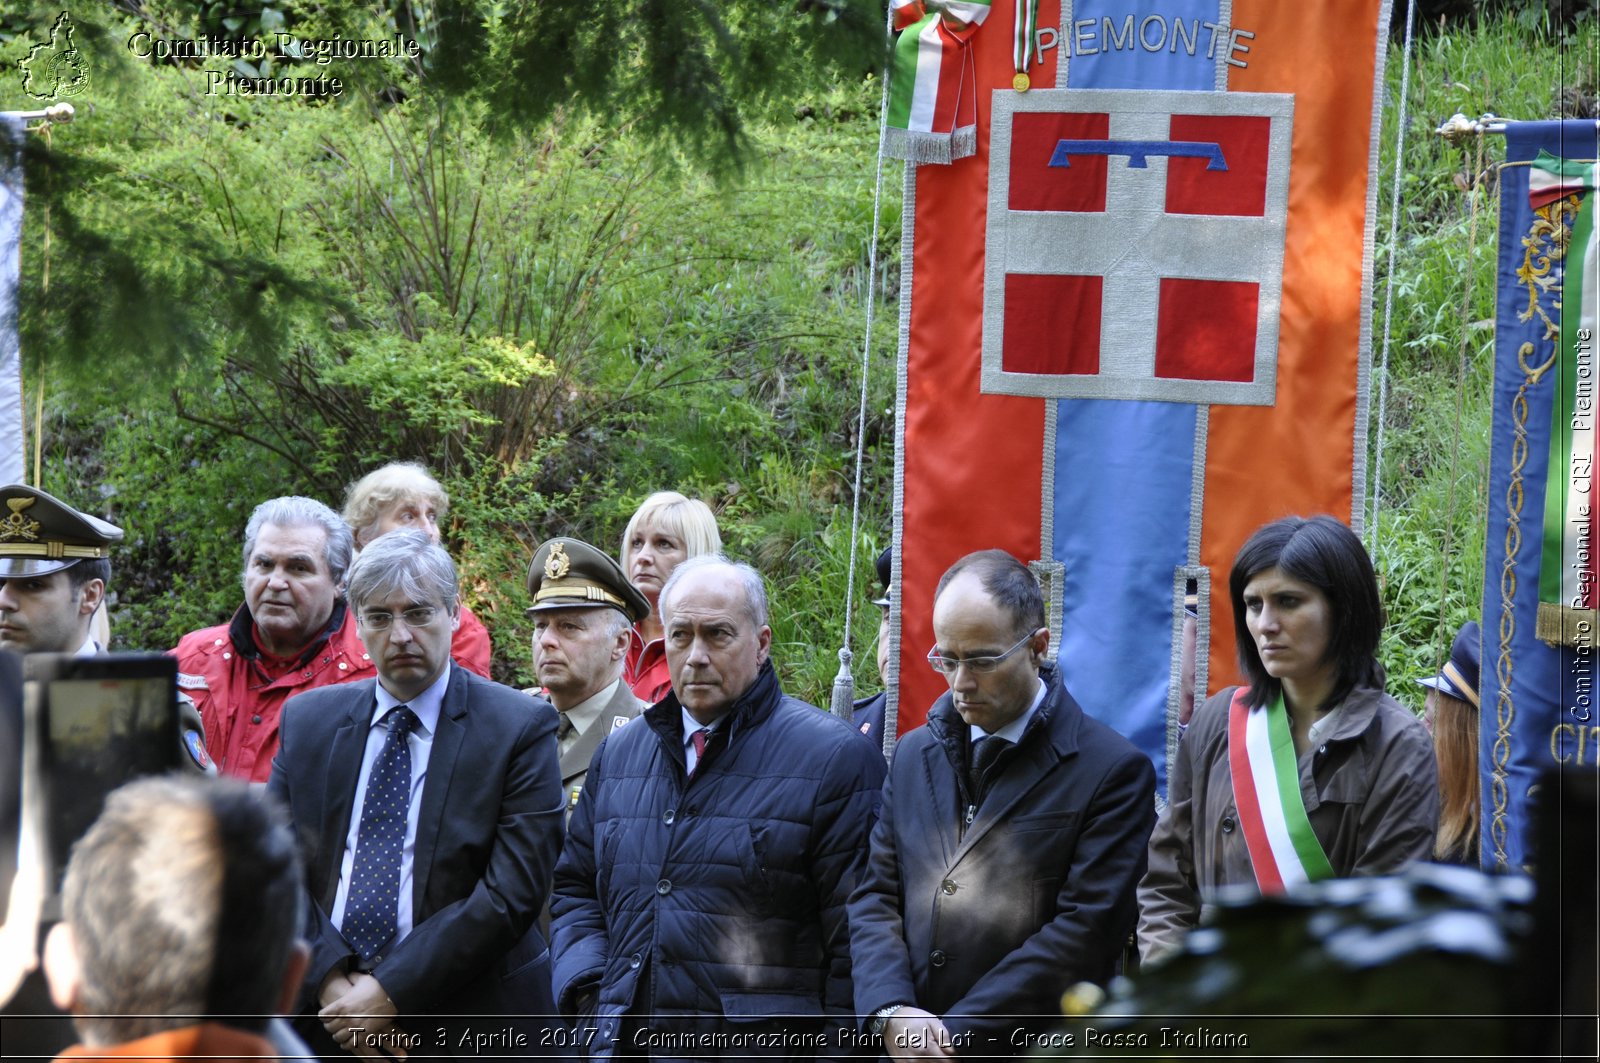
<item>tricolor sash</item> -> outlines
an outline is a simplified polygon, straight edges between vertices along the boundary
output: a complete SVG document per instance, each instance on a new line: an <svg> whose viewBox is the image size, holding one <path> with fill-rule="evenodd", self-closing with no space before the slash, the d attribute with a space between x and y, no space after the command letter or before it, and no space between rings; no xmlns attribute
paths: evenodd
<svg viewBox="0 0 1600 1063"><path fill-rule="evenodd" d="M1600 562L1596 539L1600 531L1600 509L1592 495L1597 454L1595 357L1600 246L1595 223L1596 163L1561 159L1543 151L1530 165L1529 203L1556 235L1555 245L1564 251L1564 277L1558 289L1562 294L1556 319L1544 318L1549 333L1559 333L1545 497L1545 512L1541 555L1538 636L1553 643L1566 643L1571 630L1586 630L1568 621L1574 614L1596 609ZM1558 263L1546 258L1541 275L1528 280L1549 283ZM1538 311L1530 298L1527 318Z"/></svg>
<svg viewBox="0 0 1600 1063"><path fill-rule="evenodd" d="M898 0L893 6L895 28L902 31L893 52L885 154L917 163L947 163L976 153L977 89L970 47L971 38L990 11L987 0Z"/></svg>
<svg viewBox="0 0 1600 1063"><path fill-rule="evenodd" d="M1334 871L1310 825L1299 786L1298 769L1287 712L1281 695L1269 705L1250 708L1247 687L1237 689L1229 709L1229 760L1236 809L1261 894L1278 895L1297 885L1333 877Z"/></svg>

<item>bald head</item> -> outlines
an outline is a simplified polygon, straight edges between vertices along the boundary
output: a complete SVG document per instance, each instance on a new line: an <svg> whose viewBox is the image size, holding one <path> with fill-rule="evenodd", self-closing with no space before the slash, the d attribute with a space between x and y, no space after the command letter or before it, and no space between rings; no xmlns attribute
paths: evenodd
<svg viewBox="0 0 1600 1063"><path fill-rule="evenodd" d="M683 707L699 722L706 725L721 717L754 685L770 653L771 631L767 624L767 602L760 575L748 565L732 562L720 555L705 555L682 562L672 573L659 598L665 637L665 649L674 691Z"/></svg>

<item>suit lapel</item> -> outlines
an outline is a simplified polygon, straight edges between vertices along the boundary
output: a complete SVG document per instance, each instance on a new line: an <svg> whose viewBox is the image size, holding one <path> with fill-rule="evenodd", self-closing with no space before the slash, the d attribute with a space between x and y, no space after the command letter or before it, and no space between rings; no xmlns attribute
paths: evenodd
<svg viewBox="0 0 1600 1063"><path fill-rule="evenodd" d="M955 858L959 860L997 824L1005 820L1014 806L1026 796L1050 770L1059 759L1059 754L1047 737L1040 735L1017 750L1012 760L993 784L978 809L976 817L967 830Z"/></svg>
<svg viewBox="0 0 1600 1063"><path fill-rule="evenodd" d="M956 859L961 858L993 828L1008 818L1015 807L1062 761L1076 754L1078 749L1078 730L1082 717L1081 711L1066 692L1051 682L1046 704L1040 711L1048 710L1048 717L1026 731L1013 759L988 792L964 838Z"/></svg>
<svg viewBox="0 0 1600 1063"><path fill-rule="evenodd" d="M453 665L432 745L417 826L413 858L413 919L418 923L432 914L424 903L445 804L449 795L455 764L467 731L469 679L465 668Z"/></svg>
<svg viewBox="0 0 1600 1063"><path fill-rule="evenodd" d="M335 732L327 752L324 806L320 838L339 842L319 846L319 852L327 854L321 876L320 898L326 910L331 911L337 890L341 862L354 811L354 800L375 702L375 679L351 685L347 714Z"/></svg>
<svg viewBox="0 0 1600 1063"><path fill-rule="evenodd" d="M956 787L941 784L941 778L948 776L952 769L945 749L937 740L923 745L921 769L929 803L933 810L933 822L937 824L942 858L947 867L951 864L961 841L962 820L966 811L960 804L960 796Z"/></svg>

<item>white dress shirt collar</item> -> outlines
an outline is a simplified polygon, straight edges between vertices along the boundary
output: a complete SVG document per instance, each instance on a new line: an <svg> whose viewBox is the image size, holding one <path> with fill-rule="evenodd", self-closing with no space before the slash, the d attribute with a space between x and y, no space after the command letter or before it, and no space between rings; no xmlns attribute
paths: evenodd
<svg viewBox="0 0 1600 1063"><path fill-rule="evenodd" d="M974 742L987 737L1001 737L1014 744L1020 739L1030 721L1042 704L1048 690L1043 679L1039 679L1035 696L1029 707L1013 720L991 733L985 731L976 725L970 725L970 740Z"/></svg>

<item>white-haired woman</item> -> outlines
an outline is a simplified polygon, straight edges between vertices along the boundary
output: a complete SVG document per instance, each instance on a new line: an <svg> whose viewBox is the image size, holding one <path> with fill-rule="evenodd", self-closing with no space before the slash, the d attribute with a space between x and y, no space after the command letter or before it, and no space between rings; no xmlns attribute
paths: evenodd
<svg viewBox="0 0 1600 1063"><path fill-rule="evenodd" d="M422 465L414 462L393 462L367 474L347 489L342 517L351 528L357 552L384 533L400 529L424 531L434 543L440 542L440 525L448 512L449 498L443 488ZM451 658L465 668L487 678L490 674L491 644L489 634L480 620L463 604L460 608L460 624L452 640Z"/></svg>

